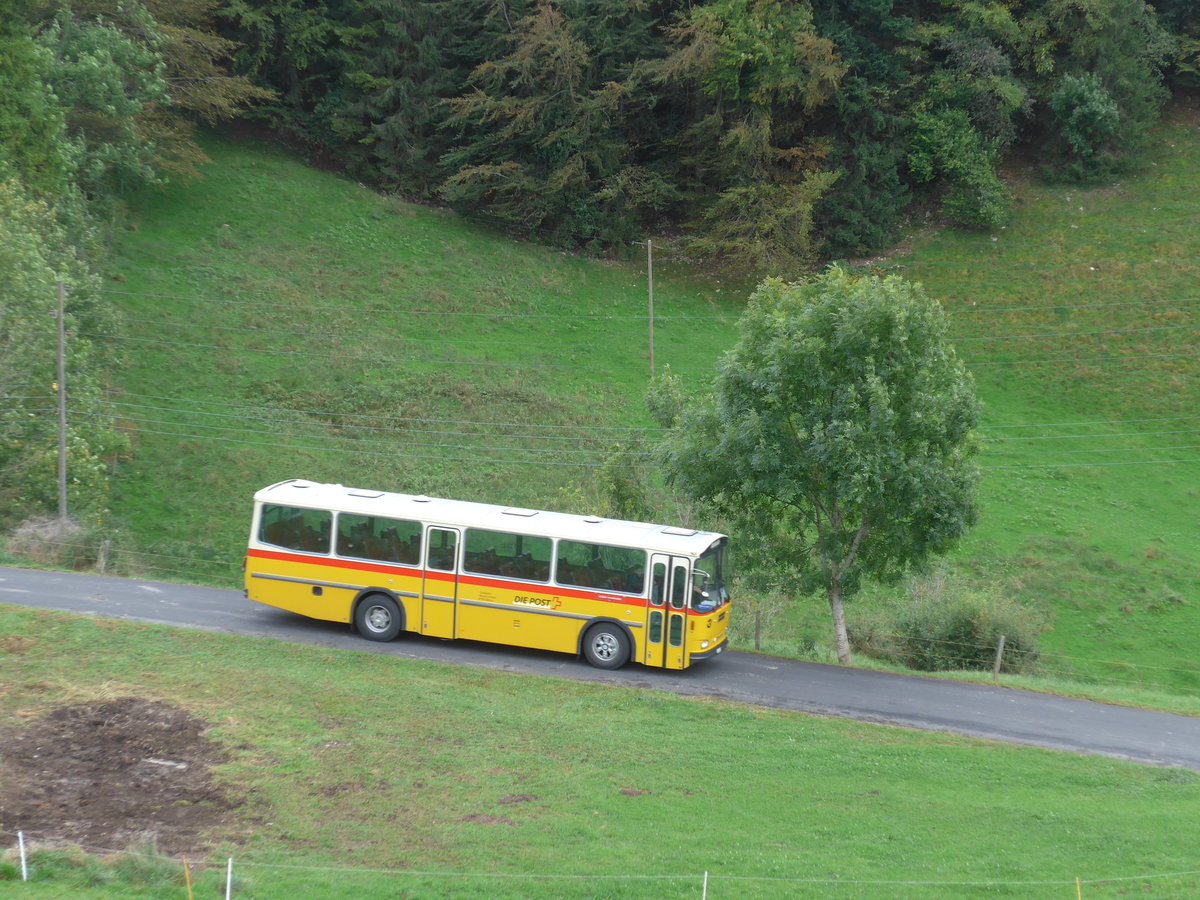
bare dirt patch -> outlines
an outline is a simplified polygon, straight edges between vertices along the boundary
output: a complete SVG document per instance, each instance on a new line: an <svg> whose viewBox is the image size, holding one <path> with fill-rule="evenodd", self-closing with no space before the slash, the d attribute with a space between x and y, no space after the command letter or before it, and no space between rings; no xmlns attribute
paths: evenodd
<svg viewBox="0 0 1200 900"><path fill-rule="evenodd" d="M0 831L22 831L38 843L71 843L94 849L123 850L133 846L155 845L163 853L178 854L199 848L202 835L231 822L236 804L213 781L209 767L225 758L223 751L206 737L208 723L171 704L134 698L57 708L30 724L0 725Z"/></svg>

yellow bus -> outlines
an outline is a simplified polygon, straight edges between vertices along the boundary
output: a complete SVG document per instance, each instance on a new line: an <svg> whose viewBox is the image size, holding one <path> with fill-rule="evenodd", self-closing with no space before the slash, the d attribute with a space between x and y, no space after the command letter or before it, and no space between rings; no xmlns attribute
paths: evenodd
<svg viewBox="0 0 1200 900"><path fill-rule="evenodd" d="M289 479L257 491L245 564L245 592L248 599L317 619L350 623L368 640L391 641L403 631L578 654L598 668L617 669L631 660L649 666L678 670L721 653L726 645L730 609L726 536L698 530L346 487Z"/></svg>

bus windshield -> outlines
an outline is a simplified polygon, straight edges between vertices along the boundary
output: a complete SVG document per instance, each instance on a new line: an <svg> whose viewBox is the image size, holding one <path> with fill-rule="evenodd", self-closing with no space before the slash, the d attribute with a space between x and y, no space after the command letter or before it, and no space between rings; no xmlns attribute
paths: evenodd
<svg viewBox="0 0 1200 900"><path fill-rule="evenodd" d="M699 557L693 569L692 600L694 609L699 612L710 612L728 603L730 598L727 587L729 568L726 551L727 541L722 539L715 543Z"/></svg>

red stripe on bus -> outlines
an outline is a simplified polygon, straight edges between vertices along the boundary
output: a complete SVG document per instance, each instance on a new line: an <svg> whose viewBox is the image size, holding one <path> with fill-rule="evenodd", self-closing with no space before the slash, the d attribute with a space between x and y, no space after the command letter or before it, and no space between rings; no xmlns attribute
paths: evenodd
<svg viewBox="0 0 1200 900"><path fill-rule="evenodd" d="M400 564L384 564L324 556L313 556L287 552L253 548L248 550L248 556L284 562L313 565L341 569L425 578L431 580L449 582L454 579L454 573ZM517 592L540 593L585 600L596 600L644 607L647 603L646 598L633 595L619 595L602 591L592 591L540 582L511 581L501 577L483 576L461 573L457 576L461 583L477 587L497 588Z"/></svg>

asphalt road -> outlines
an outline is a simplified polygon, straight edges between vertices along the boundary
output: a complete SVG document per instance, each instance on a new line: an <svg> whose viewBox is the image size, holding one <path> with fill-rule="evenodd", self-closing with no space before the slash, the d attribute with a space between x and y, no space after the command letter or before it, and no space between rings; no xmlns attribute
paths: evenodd
<svg viewBox="0 0 1200 900"><path fill-rule="evenodd" d="M600 671L571 656L461 641L445 641L406 634L389 645L364 640L342 625L317 622L247 601L238 591L89 575L35 571L0 567L0 603L248 636L265 637L334 648L665 691L931 731L1200 770L1200 719L997 687L883 673L729 651L681 673L630 665L616 672Z"/></svg>

